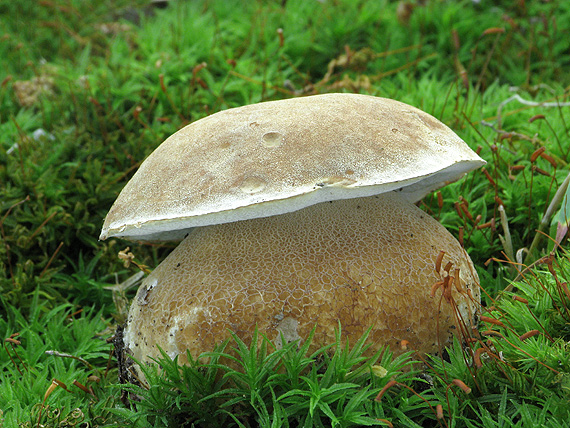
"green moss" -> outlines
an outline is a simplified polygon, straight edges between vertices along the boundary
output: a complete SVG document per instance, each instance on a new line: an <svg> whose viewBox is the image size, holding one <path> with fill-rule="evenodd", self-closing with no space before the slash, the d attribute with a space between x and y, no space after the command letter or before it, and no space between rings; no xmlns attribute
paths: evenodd
<svg viewBox="0 0 570 428"><path fill-rule="evenodd" d="M525 255L558 187L567 175L569 126L568 87L570 3L565 1L536 2L430 1L413 9L409 16L398 12L398 2L362 0L314 1L176 1L163 10L148 6L147 1L54 1L44 2L2 2L0 9L0 114L0 313L6 338L18 329L53 347L63 339L46 337L44 330L70 330L72 324L59 324L61 314L84 308L83 322L95 329L124 316L124 300L133 294L114 294L108 289L128 279L136 271L124 267L116 254L129 245L140 263L155 267L171 248L140 246L113 239L100 243L97 238L104 217L117 195L144 158L168 136L187 123L222 109L265 100L332 91L351 91L395 98L422 108L448 124L488 161L486 169L492 182L480 170L441 190L443 205L434 194L424 199L422 206L462 240L479 270L488 303L518 274L512 264L487 260L505 258L502 252ZM552 378L540 373L550 384L529 382L530 359L508 378L492 375L484 381L489 387L480 404L448 394L450 404L467 426L475 426L466 416L479 415L481 422L503 417L555 421L562 413L559 403L567 386L566 368ZM30 413L39 419L38 409L53 375L67 384L77 369L41 356L40 344L21 358L27 366L43 360L41 371L19 374L4 348L1 358L4 394L13 403L3 408L6 425ZM102 391L98 400L88 401L59 387L49 397L55 407L71 412L74 406L93 412L115 406L115 392ZM397 400L412 407L395 408L392 419L437 425L420 398L399 394ZM567 339L566 319L551 307L552 323L548 329ZM268 396L264 403L277 409L274 424L287 419L284 400ZM545 237L524 262L536 261L553 248ZM544 346L556 357L563 351L561 343ZM91 336L77 332L70 339L73 344ZM542 355L541 345L527 350L530 355ZM512 403L528 403L517 414ZM523 387L535 389L523 401ZM533 153L545 146L544 154L534 159ZM511 239L502 239L507 222ZM499 206L503 203L506 217L501 221ZM269 414L259 412L257 420L267 420ZM543 398L552 389L556 398ZM555 226L544 231L555 236ZM464 369L459 359L452 367Z"/></svg>

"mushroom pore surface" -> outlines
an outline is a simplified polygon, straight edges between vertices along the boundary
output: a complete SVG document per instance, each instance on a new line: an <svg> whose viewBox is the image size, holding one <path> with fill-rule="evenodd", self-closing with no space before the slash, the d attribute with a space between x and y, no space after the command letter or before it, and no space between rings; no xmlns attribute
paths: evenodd
<svg viewBox="0 0 570 428"><path fill-rule="evenodd" d="M144 281L132 305L124 335L125 345L140 362L159 357L158 345L172 357L180 354L180 363L186 363L186 348L195 358L229 337L229 328L247 343L256 327L279 346L281 332L286 340L304 340L316 326L312 349L332 343L339 323L352 344L371 326L372 351L388 345L398 353L400 340L408 340L412 349L430 353L438 352L463 325L470 329L477 321L480 298L477 274L469 258L457 241L441 224L420 209L391 192L383 195L321 203L288 214L193 229L188 236ZM459 280L455 279L451 288L455 306L448 303L439 288L432 297L432 287L446 275L443 269L450 261L453 265L449 273L455 277L459 268ZM441 250L445 252L440 271L436 273L436 260Z"/></svg>

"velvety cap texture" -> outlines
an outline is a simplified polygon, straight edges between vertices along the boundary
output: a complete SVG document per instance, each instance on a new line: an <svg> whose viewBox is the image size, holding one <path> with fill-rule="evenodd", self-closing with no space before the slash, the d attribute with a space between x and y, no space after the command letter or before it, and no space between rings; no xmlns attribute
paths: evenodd
<svg viewBox="0 0 570 428"><path fill-rule="evenodd" d="M325 94L249 105L220 112L192 123L171 136L149 156L123 190L106 218L100 239L115 236L142 241L178 240L192 227L264 217L290 212L324 201L367 196L400 189L405 199L414 202L436 189L486 163L450 129L432 116L416 108L394 100L355 94Z"/></svg>

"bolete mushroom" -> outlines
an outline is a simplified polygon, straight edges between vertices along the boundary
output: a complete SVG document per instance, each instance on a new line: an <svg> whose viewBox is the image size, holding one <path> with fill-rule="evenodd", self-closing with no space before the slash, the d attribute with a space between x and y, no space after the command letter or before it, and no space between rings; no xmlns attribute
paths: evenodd
<svg viewBox="0 0 570 428"><path fill-rule="evenodd" d="M427 113L397 101L370 96L349 94L328 94L249 105L223 111L194 122L172 135L145 160L110 210L103 227L101 239L112 236L141 241L185 239L143 282L132 304L123 336L126 350L142 362L160 356L157 345L184 364L187 349L194 358L229 337L229 329L247 342L256 327L279 346L282 340L304 340L315 327L314 348L333 342L339 321L347 336L357 339L371 326L370 340L375 350L388 345L397 352L401 340L420 352L435 353L447 344L457 331L477 324L480 296L477 273L464 249L442 225L412 203L485 162L445 125Z"/></svg>

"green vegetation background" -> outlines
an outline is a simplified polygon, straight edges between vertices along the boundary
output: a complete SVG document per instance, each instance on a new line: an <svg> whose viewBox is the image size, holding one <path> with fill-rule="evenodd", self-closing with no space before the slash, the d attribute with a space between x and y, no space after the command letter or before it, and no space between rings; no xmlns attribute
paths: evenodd
<svg viewBox="0 0 570 428"><path fill-rule="evenodd" d="M217 392L215 414L223 397L225 423L241 426L332 426L380 423L401 426L517 426L540 420L552 427L568 418L568 356L568 297L564 293L566 256L544 263L556 235L563 237L566 211L551 203L569 171L570 1L456 1L320 0L244 1L170 0L164 9L143 0L87 1L74 0L0 1L0 330L5 343L0 353L0 426L119 426L133 420L136 412L121 405L111 344L106 341L124 317L127 301L135 292L117 287L138 271L134 266L126 267L116 254L129 245L139 264L155 267L172 247L139 246L117 240L97 241L102 221L116 196L143 160L168 136L190 122L219 110L267 100L327 92L357 92L397 99L421 108L444 121L488 161L487 167L442 190L442 205L435 194L424 199L422 206L462 240L479 271L488 306L518 273L514 266L489 259L537 261L537 279L512 288L535 304L529 312L502 302L490 316L511 321L503 335L520 336L536 327L542 334L515 345L494 343L487 355L512 354L512 361L491 359L484 388L457 346L457 358L433 363L437 374L453 372L476 390L472 400L447 392L452 377L429 375L443 380L418 389L418 373L400 372L406 361L381 359L409 388L425 390L432 406L402 386L384 407L373 399L391 378L361 377L349 391L340 387L327 406L303 407L292 392L280 402L266 390L257 403L246 386L251 413L243 410L244 403ZM157 391L179 391L172 401L152 402L155 410L139 407L139 425L208 424L179 403L190 397L156 376ZM349 407L342 397L349 397L360 416L338 416ZM328 371L325 364L313 374L318 385ZM439 418L432 408L445 403L445 418ZM335 372L340 385L347 380Z"/></svg>

